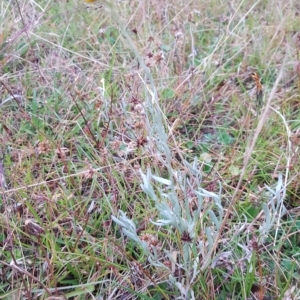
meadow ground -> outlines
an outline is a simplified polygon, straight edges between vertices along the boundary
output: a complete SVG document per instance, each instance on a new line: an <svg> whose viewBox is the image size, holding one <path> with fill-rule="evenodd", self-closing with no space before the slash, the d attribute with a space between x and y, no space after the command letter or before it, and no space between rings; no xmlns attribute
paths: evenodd
<svg viewBox="0 0 300 300"><path fill-rule="evenodd" d="M0 299L284 299L300 299L300 237L299 143L300 139L300 6L298 0L190 1L148 0L100 1L89 4L78 0L3 0L0 5L0 217Z"/></svg>

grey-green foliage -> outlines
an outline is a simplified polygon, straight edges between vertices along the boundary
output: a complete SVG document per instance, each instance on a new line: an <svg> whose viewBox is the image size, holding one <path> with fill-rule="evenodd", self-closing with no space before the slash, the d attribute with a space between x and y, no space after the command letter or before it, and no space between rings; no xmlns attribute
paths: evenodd
<svg viewBox="0 0 300 300"><path fill-rule="evenodd" d="M260 239L259 244L263 243L265 239L268 235L270 231L274 228L275 223L279 223L282 216L286 214L287 211L283 203L285 198L286 192L286 188L283 183L282 174L279 174L278 181L274 190L270 186L265 186L268 191L268 195L269 201L263 204L263 209L265 217L265 220L259 229L260 235ZM276 227L279 228L279 226Z"/></svg>
<svg viewBox="0 0 300 300"><path fill-rule="evenodd" d="M178 261L175 261L172 254L174 248L167 243L164 244L163 254L169 258L172 263L183 269L185 275L184 279L180 282L171 274L169 276L169 283L172 283L179 291L183 299L194 299L193 285L199 273L203 271L203 262L211 261L204 267L206 268L214 264L210 257L213 246L222 224L224 216L224 210L221 202L222 192L221 186L218 194L207 191L201 187L201 174L197 167L197 158L193 164L185 163L189 173L188 177L181 172L174 172L173 180L163 178L152 174L149 168L146 174L140 172L143 182L141 186L143 190L154 203L159 215L159 219L150 222L159 227L163 226L169 228L171 233L176 230L181 234L188 233L191 242L184 242L182 248L183 252ZM265 216L265 221L259 229L260 235L259 243L262 243L274 226L286 212L283 202L285 191L281 174L275 189L267 187L269 202L263 205L263 209ZM141 240L138 236L134 222L128 218L124 212L120 211L119 217L112 216L112 219L121 226L124 234L136 242L144 251L150 264L155 267L167 268L161 260L163 259L161 251ZM187 192L192 193L197 196L197 209L191 212L189 205L189 198ZM209 197L211 204L209 208L204 209L203 201L205 197ZM184 194L184 201L178 199L178 190L180 190L180 195ZM200 230L205 239L197 239L200 234ZM249 252L246 257L251 257Z"/></svg>
<svg viewBox="0 0 300 300"><path fill-rule="evenodd" d="M169 180L152 174L149 168L146 174L140 172L143 182L141 186L143 190L154 203L159 215L159 219L150 222L159 227L164 226L170 229L170 232L178 231L181 235L188 234L191 242L185 242L182 247L183 251L182 255L178 262L173 259L172 253L175 249L168 248L163 250L165 255L176 265L184 270L185 278L182 282L177 282L175 277L169 274L169 282L173 283L180 292L182 297L193 297L192 284L200 271L199 257L206 261L209 258L204 256L213 246L215 237L221 227L224 211L221 202L221 187L218 194L207 191L201 187L201 174L197 165L197 158L192 165L185 161L185 165L189 170L188 178L183 172L174 172L173 179ZM155 247L149 245L140 239L136 231L136 227L133 221L129 219L123 211L120 211L119 217L112 216L113 221L120 225L124 234L133 240L144 250L144 254L147 255L149 262L152 266L166 268L162 261L162 256ZM191 212L188 193L193 193L197 199L196 209ZM203 203L204 197L209 197L212 203L209 209L204 211ZM206 235L207 242L196 238L201 235ZM185 195L184 200L179 200L178 193L179 188L181 194ZM167 247L168 243L163 244Z"/></svg>

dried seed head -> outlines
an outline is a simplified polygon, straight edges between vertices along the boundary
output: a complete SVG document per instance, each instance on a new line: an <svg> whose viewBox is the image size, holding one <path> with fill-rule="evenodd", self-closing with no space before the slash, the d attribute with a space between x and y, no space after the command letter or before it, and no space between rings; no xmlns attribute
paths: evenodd
<svg viewBox="0 0 300 300"><path fill-rule="evenodd" d="M182 241L190 243L192 242L192 238L190 236L188 232L184 231L181 238Z"/></svg>
<svg viewBox="0 0 300 300"><path fill-rule="evenodd" d="M38 144L38 148L37 150L38 154L44 154L49 152L50 148L50 142L48 140L44 140L46 141L43 141Z"/></svg>
<svg viewBox="0 0 300 300"><path fill-rule="evenodd" d="M39 236L43 233L45 233L45 231L41 226L34 222L30 219L27 219L25 222L25 227L27 232L32 235L35 236Z"/></svg>
<svg viewBox="0 0 300 300"><path fill-rule="evenodd" d="M139 148L145 146L145 143L146 145L148 141L147 140L145 137L141 137L137 139L136 144L137 142L137 147Z"/></svg>

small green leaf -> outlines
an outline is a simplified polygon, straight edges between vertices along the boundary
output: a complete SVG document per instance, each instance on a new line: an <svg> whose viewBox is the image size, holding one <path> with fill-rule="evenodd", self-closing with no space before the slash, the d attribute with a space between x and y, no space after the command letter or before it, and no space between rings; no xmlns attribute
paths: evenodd
<svg viewBox="0 0 300 300"><path fill-rule="evenodd" d="M176 95L175 94L174 90L169 88L165 88L162 92L161 95L161 99L164 100L172 98Z"/></svg>
<svg viewBox="0 0 300 300"><path fill-rule="evenodd" d="M231 166L230 165L229 170L231 174L231 175L236 176L240 174L241 170L236 166Z"/></svg>
<svg viewBox="0 0 300 300"><path fill-rule="evenodd" d="M229 145L233 143L234 141L233 137L229 135L229 134L224 131L219 131L218 133L218 137L221 142L225 145Z"/></svg>
<svg viewBox="0 0 300 300"><path fill-rule="evenodd" d="M186 147L189 149L192 149L194 146L194 142L190 141L186 143Z"/></svg>

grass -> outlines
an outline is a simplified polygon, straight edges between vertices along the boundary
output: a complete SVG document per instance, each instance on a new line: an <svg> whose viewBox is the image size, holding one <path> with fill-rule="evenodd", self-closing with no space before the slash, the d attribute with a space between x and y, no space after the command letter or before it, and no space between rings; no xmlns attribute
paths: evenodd
<svg viewBox="0 0 300 300"><path fill-rule="evenodd" d="M297 38L299 6L297 1L242 1L238 3L211 0L205 3L191 1L183 4L179 1L108 1L89 5L81 1L8 1L0 5L0 81L1 85L0 126L1 153L0 176L1 191L0 206L0 299L297 299L299 295L299 158L299 58L300 48ZM263 87L263 107L257 106L255 85L250 76L253 71L259 73Z"/></svg>

